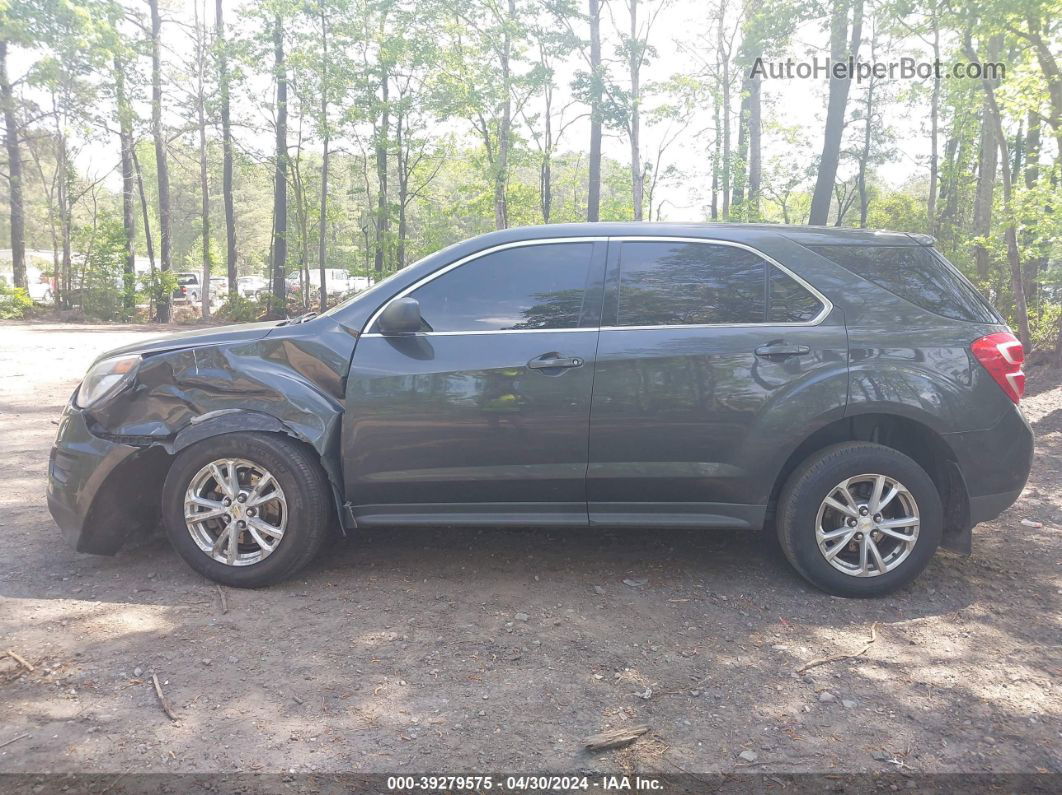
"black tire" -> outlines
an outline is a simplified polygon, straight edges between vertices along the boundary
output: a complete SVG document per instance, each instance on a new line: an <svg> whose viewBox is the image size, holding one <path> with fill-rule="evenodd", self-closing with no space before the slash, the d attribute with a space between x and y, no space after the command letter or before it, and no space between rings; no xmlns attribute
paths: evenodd
<svg viewBox="0 0 1062 795"><path fill-rule="evenodd" d="M899 451L874 443L852 442L830 446L812 455L793 472L780 495L777 512L777 534L783 553L797 572L814 585L830 594L848 597L873 597L888 594L910 583L925 569L940 543L943 517L941 499L933 480L919 464ZM815 529L819 508L837 484L866 473L880 474L895 479L904 485L918 505L918 536L907 557L892 569L876 576L858 577L835 569L819 549Z"/></svg>
<svg viewBox="0 0 1062 795"><path fill-rule="evenodd" d="M328 536L334 514L330 489L325 475L314 453L296 441L280 434L240 432L216 436L194 444L178 454L167 476L163 491L163 520L169 540L178 553L195 571L214 581L230 587L253 588L275 584L293 576L313 559ZM231 566L213 559L195 543L184 520L184 495L196 473L211 462L225 458L236 458L248 460L270 472L283 490L287 503L287 526L282 537L272 552L259 562L243 566Z"/></svg>

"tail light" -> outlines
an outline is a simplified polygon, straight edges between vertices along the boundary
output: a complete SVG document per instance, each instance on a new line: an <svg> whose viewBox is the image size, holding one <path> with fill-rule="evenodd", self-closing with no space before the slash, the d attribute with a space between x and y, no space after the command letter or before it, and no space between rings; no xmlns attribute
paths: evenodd
<svg viewBox="0 0 1062 795"><path fill-rule="evenodd" d="M1010 332L998 332L981 337L971 344L971 351L1006 394L1015 404L1019 403L1025 389L1025 375L1023 371L1024 353L1021 342Z"/></svg>

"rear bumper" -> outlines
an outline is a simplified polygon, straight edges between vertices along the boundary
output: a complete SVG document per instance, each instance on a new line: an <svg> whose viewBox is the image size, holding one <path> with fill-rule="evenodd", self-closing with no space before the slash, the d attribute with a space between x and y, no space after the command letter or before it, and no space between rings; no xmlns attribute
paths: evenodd
<svg viewBox="0 0 1062 795"><path fill-rule="evenodd" d="M970 524L974 525L997 518L1018 499L1023 489L1018 489L1000 493L970 497Z"/></svg>
<svg viewBox="0 0 1062 795"><path fill-rule="evenodd" d="M1034 446L1034 436L1026 419L1017 407L1013 407L990 429L979 431L951 434L946 437L956 456L956 461L963 478L969 503L969 526L994 519L1017 500L1025 486L1032 466Z"/></svg>
<svg viewBox="0 0 1062 795"><path fill-rule="evenodd" d="M966 485L966 493L970 498L1012 494L1016 500L1029 478L1029 471L1032 467L1032 431L1023 413L1015 407L1010 407L993 427L986 430L949 434L946 438L954 451Z"/></svg>
<svg viewBox="0 0 1062 795"><path fill-rule="evenodd" d="M159 496L168 456L162 451L116 443L94 436L89 429L84 414L70 404L62 416L56 441L50 453L47 498L49 510L67 542L77 551L99 554L115 554L132 530L157 523Z"/></svg>

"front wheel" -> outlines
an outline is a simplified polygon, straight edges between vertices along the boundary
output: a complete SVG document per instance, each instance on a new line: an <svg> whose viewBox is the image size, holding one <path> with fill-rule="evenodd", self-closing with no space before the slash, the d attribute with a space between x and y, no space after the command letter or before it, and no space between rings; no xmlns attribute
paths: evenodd
<svg viewBox="0 0 1062 795"><path fill-rule="evenodd" d="M255 587L274 584L292 576L312 560L326 538L332 513L329 488L319 462L304 446L282 435L262 433L231 433L203 440L178 454L168 474L163 491L163 513L167 533L174 548L193 569L216 582L232 587Z"/></svg>
<svg viewBox="0 0 1062 795"><path fill-rule="evenodd" d="M891 448L871 443L856 442L834 445L814 454L793 472L780 496L777 515L777 531L784 554L797 571L814 585L831 594L853 597L867 597L887 594L911 582L923 571L939 545L942 533L942 504L933 480L913 459Z"/></svg>

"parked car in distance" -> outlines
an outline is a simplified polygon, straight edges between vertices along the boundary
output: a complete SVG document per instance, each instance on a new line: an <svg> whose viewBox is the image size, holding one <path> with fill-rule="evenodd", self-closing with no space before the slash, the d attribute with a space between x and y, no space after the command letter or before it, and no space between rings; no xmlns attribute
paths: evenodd
<svg viewBox="0 0 1062 795"><path fill-rule="evenodd" d="M328 295L332 297L346 295L367 289L373 284L369 278L360 276L351 276L345 269L325 269L325 282ZM309 288L311 296L319 296L321 283L320 270L312 269L309 274ZM301 290L301 277L297 273L286 278L288 292L293 294Z"/></svg>
<svg viewBox="0 0 1062 795"><path fill-rule="evenodd" d="M224 277L211 277L210 282L210 296L212 306L216 307L222 305L228 298L229 293L228 286L228 280Z"/></svg>
<svg viewBox="0 0 1062 795"><path fill-rule="evenodd" d="M269 290L269 283L265 278L258 276L244 276L237 279L237 290L240 296L244 298L253 299L258 298L260 294Z"/></svg>
<svg viewBox="0 0 1062 795"><path fill-rule="evenodd" d="M817 227L598 223L501 230L428 256L320 316L182 334L118 348L96 360L63 413L49 468L48 506L63 532L80 551L109 554L161 516L173 546L191 567L219 583L246 588L291 578L315 556L331 527L472 526L632 526L658 533L674 528L773 530L795 570L822 590L851 597L893 592L920 574L940 545L969 553L974 525L997 516L1017 499L1029 474L1034 438L1019 406L1024 384L1022 348L994 308L923 236Z"/></svg>
<svg viewBox="0 0 1062 795"><path fill-rule="evenodd" d="M28 264L26 271L27 292L31 300L37 303L49 304L54 302L54 296L51 277L46 276L40 269ZM11 286L15 285L14 275L9 262L0 264L0 284Z"/></svg>
<svg viewBox="0 0 1062 795"><path fill-rule="evenodd" d="M195 305L199 304L202 293L202 287L201 278L199 274L192 272L180 272L176 274L177 286L174 291L173 298L177 301L186 301L190 304Z"/></svg>

